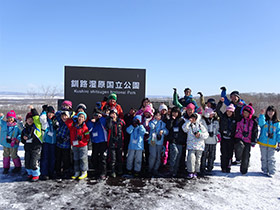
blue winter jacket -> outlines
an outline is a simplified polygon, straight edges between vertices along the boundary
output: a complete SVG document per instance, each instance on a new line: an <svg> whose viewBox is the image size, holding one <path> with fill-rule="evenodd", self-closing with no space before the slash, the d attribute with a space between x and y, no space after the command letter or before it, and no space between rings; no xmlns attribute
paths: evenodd
<svg viewBox="0 0 280 210"><path fill-rule="evenodd" d="M44 143L55 144L56 144L56 131L53 126L53 121L51 119L47 118L48 126L45 131L43 141Z"/></svg>
<svg viewBox="0 0 280 210"><path fill-rule="evenodd" d="M258 140L258 144L269 147L275 148L277 147L277 143L280 143L280 122L277 122L279 121L273 123L272 121L265 121L265 115L261 114L259 117L259 125L261 128L261 132L260 136ZM270 133L274 134L273 135L272 139L268 137L268 129L270 125Z"/></svg>
<svg viewBox="0 0 280 210"><path fill-rule="evenodd" d="M232 103L231 102L228 98L226 92L226 90L222 90L221 94L221 98L222 96L224 99L224 103L227 107L228 106ZM242 103L242 105L246 105L245 101L242 99L240 99L240 103Z"/></svg>
<svg viewBox="0 0 280 210"><path fill-rule="evenodd" d="M6 140L7 136L10 136L11 138L15 138L20 141L21 139L21 131L17 125L13 126L7 126L7 122L3 120L4 116L3 115L0 119L1 134L0 139L0 144L5 147L10 148L12 148L10 143L9 144ZM16 144L15 145L13 148L18 148L18 146L20 145Z"/></svg>
<svg viewBox="0 0 280 210"><path fill-rule="evenodd" d="M146 130L143 125L138 125L140 126L135 127L132 125L130 125L126 130L129 135L130 133L130 141L128 147L129 150L144 150L144 135L146 132Z"/></svg>
<svg viewBox="0 0 280 210"><path fill-rule="evenodd" d="M108 136L107 132L105 128L106 128L106 118L102 117L100 119L93 123L92 121L88 121L86 124L89 130L90 134L90 138L92 143L96 143L107 142L107 138Z"/></svg>
<svg viewBox="0 0 280 210"><path fill-rule="evenodd" d="M155 119L149 122L150 131L149 142L150 145L152 138L153 140L154 136L158 135L161 130L163 130L163 135L162 135L160 140L154 140L156 141L156 145L163 145L164 137L164 136L168 135L169 132L168 131L166 128L166 124L161 120L158 121Z"/></svg>

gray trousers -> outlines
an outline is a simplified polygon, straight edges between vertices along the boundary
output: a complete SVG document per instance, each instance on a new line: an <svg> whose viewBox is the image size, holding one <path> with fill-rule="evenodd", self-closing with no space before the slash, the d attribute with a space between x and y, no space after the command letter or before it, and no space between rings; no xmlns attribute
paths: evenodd
<svg viewBox="0 0 280 210"><path fill-rule="evenodd" d="M127 163L127 170L131 171L133 167L133 163L134 165L134 171L136 172L140 172L141 170L142 159L142 155L143 151L141 150L128 150Z"/></svg>
<svg viewBox="0 0 280 210"><path fill-rule="evenodd" d="M177 175L177 173L179 166L180 160L181 158L183 145L180 145L172 143L172 144L169 145L169 149L170 163L170 172L174 173L173 174L173 175Z"/></svg>
<svg viewBox="0 0 280 210"><path fill-rule="evenodd" d="M155 146L149 145L149 172L152 172L154 170L156 172L157 172L160 166L161 160L162 145L153 145Z"/></svg>
<svg viewBox="0 0 280 210"><path fill-rule="evenodd" d="M208 171L212 171L214 167L214 163L216 155L216 144L205 144L205 149L202 155L201 162L201 171L203 172Z"/></svg>
<svg viewBox="0 0 280 210"><path fill-rule="evenodd" d="M200 171L201 159L203 151L195 150L188 150L187 163L187 169L189 173L193 173L195 172L199 173Z"/></svg>
<svg viewBox="0 0 280 210"><path fill-rule="evenodd" d="M274 175L276 171L275 162L276 164L275 155L274 157L275 149L273 148L260 145L261 157L261 163L262 167L261 168L264 173L268 173L272 175Z"/></svg>
<svg viewBox="0 0 280 210"><path fill-rule="evenodd" d="M86 171L88 170L88 147L86 146L82 147L73 147L74 163L74 170L75 172Z"/></svg>

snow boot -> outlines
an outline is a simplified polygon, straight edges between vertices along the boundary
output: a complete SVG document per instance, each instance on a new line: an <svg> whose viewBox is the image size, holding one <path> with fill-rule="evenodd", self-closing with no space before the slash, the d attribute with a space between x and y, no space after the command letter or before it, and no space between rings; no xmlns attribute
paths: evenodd
<svg viewBox="0 0 280 210"><path fill-rule="evenodd" d="M3 160L3 167L4 169L3 174L8 174L8 173L10 166L10 157L4 157Z"/></svg>
<svg viewBox="0 0 280 210"><path fill-rule="evenodd" d="M76 179L80 176L80 172L75 172L75 174L70 178L75 179Z"/></svg>
<svg viewBox="0 0 280 210"><path fill-rule="evenodd" d="M87 176L87 171L83 171L79 177L79 180L85 179Z"/></svg>
<svg viewBox="0 0 280 210"><path fill-rule="evenodd" d="M19 173L21 170L21 163L20 158L15 158L17 159L13 159L13 162L15 167L12 171L12 173Z"/></svg>
<svg viewBox="0 0 280 210"><path fill-rule="evenodd" d="M33 182L37 182L39 180L39 176L33 176L31 180L29 181Z"/></svg>

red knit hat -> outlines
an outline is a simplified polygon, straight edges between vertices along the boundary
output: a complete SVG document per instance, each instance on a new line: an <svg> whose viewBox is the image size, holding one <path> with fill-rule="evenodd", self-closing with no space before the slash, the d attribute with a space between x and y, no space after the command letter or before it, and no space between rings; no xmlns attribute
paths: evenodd
<svg viewBox="0 0 280 210"><path fill-rule="evenodd" d="M16 119L16 114L14 110L12 110L8 112L6 116L7 120L8 118L12 118Z"/></svg>

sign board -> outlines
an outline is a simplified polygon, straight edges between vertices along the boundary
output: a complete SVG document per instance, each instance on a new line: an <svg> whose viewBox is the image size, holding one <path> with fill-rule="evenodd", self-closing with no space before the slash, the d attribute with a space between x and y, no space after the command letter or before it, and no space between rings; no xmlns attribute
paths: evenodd
<svg viewBox="0 0 280 210"><path fill-rule="evenodd" d="M144 69L113 68L93 67L65 66L65 83L64 94L65 100L70 100L73 102L73 106L74 110L79 103L85 103L87 107L87 113L91 115L97 101L98 102L102 101L104 97L108 97L113 92L117 94L117 103L121 105L123 109L124 114L128 112L131 107L138 109L140 107L142 99L145 98L145 84L146 70Z"/></svg>

